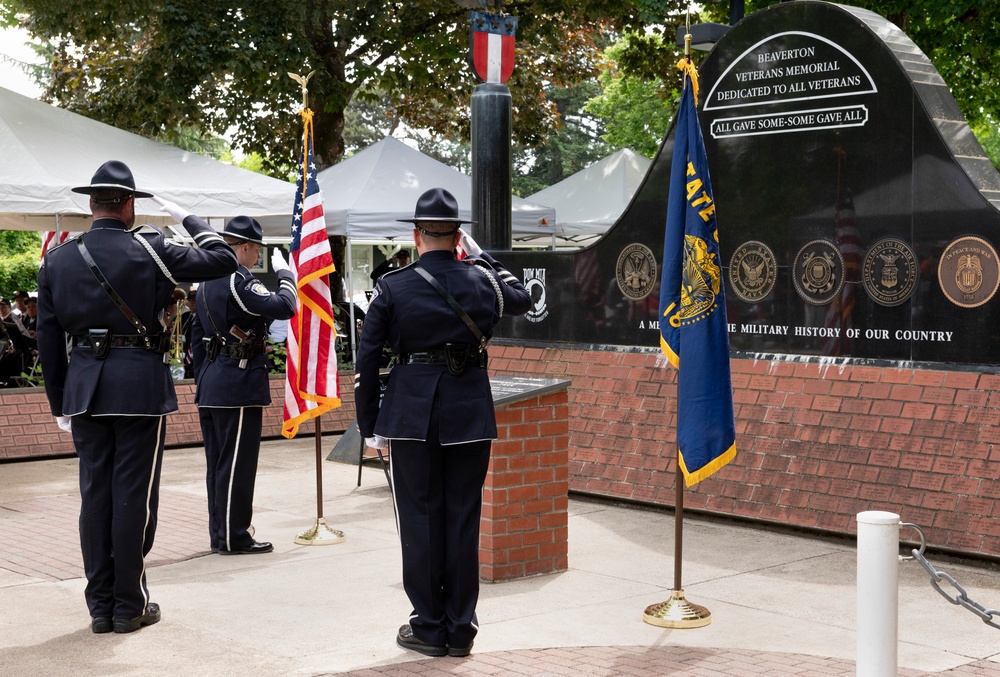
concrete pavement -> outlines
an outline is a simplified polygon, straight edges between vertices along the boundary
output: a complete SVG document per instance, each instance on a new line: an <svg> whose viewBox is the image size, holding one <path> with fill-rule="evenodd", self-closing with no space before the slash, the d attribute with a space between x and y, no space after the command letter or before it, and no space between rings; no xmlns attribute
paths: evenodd
<svg viewBox="0 0 1000 677"><path fill-rule="evenodd" d="M254 522L258 539L274 542L274 554L222 557L208 553L202 448L170 449L165 454L156 545L147 560L149 588L164 612L162 622L129 635L93 635L89 629L76 524L79 505L75 459L0 464L0 676L125 675L401 675L854 675L855 552L853 543L785 533L687 515L684 532L684 580L687 599L712 610L713 623L691 631L663 629L641 622L645 606L668 599L673 577L673 515L574 497L570 500L568 572L482 586L479 613L481 628L471 657L431 659L397 648L393 635L410 610L400 584L400 561L389 489L378 465L365 465L361 487L356 486L357 466L323 462L326 522L347 534L347 542L328 546L295 546L294 536L312 525L316 516L315 441L308 437L263 443L256 493ZM900 566L900 675L1000 676L1000 632L934 592L924 569L909 561ZM1000 572L991 565L943 561L930 555L932 564L956 578L971 598L989 608L1000 608ZM338 438L324 437L324 458Z"/></svg>

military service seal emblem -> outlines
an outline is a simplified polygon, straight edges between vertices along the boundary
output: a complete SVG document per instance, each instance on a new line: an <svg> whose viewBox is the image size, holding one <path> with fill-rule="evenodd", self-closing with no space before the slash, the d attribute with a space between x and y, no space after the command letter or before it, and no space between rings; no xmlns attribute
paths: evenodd
<svg viewBox="0 0 1000 677"><path fill-rule="evenodd" d="M809 242L801 248L796 256L792 273L793 280L796 291L802 299L811 304L824 305L834 299L840 292L844 283L845 262L840 252L830 241L820 239Z"/></svg>
<svg viewBox="0 0 1000 677"><path fill-rule="evenodd" d="M777 270L776 259L771 249L762 242L752 240L744 243L737 248L730 259L729 272L730 285L737 297L748 303L756 303L766 298L775 286Z"/></svg>
<svg viewBox="0 0 1000 677"><path fill-rule="evenodd" d="M634 243L625 247L619 255L616 266L616 276L619 288L626 297L632 300L641 300L651 293L656 282L657 264L652 252L647 246L639 243Z"/></svg>
<svg viewBox="0 0 1000 677"><path fill-rule="evenodd" d="M862 281L869 296L877 303L884 306L897 306L908 300L915 290L918 277L918 264L915 253L907 243L894 238L885 238L875 243L868 251L865 257L862 269Z"/></svg>
<svg viewBox="0 0 1000 677"><path fill-rule="evenodd" d="M939 283L944 294L953 304L966 308L973 308L983 305L994 296L1000 283L1000 269L998 265L996 249L984 239L972 236L966 236L955 240L945 248L941 255L938 267Z"/></svg>

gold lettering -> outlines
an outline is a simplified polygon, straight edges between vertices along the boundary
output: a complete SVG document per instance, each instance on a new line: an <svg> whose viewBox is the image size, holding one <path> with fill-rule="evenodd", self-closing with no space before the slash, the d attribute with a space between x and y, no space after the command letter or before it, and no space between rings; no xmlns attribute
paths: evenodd
<svg viewBox="0 0 1000 677"><path fill-rule="evenodd" d="M712 205L703 210L699 211L699 215L702 217L705 222L708 222L711 216L715 211L715 206L713 203Z"/></svg>
<svg viewBox="0 0 1000 677"><path fill-rule="evenodd" d="M690 201L693 196L703 187L703 183L700 179L696 179L686 184L687 190L687 199Z"/></svg>
<svg viewBox="0 0 1000 677"><path fill-rule="evenodd" d="M675 328L680 328L680 313L679 311L673 315L669 315L673 309L677 307L677 302L672 302L664 311L663 316L668 317L670 325Z"/></svg>
<svg viewBox="0 0 1000 677"><path fill-rule="evenodd" d="M700 204L711 203L712 201L711 197L707 193L706 191L702 191L701 196L697 199L691 202L691 206L694 207L700 205ZM688 199L690 200L692 193L689 192ZM700 186L700 180L699 183Z"/></svg>

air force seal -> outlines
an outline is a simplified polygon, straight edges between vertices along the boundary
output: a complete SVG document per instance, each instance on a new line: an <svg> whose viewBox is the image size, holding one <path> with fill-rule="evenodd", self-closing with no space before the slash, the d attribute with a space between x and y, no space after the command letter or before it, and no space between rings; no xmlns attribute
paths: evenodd
<svg viewBox="0 0 1000 677"><path fill-rule="evenodd" d="M869 296L877 303L884 306L897 306L908 300L915 290L918 277L918 267L915 253L909 245L902 241L894 238L885 238L875 243L866 254L862 269L862 281Z"/></svg>

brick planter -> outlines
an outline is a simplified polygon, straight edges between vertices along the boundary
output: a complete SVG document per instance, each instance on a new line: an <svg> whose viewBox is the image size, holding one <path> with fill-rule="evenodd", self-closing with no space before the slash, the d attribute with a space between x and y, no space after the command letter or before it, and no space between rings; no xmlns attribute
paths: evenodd
<svg viewBox="0 0 1000 677"><path fill-rule="evenodd" d="M561 381L557 392L530 396L511 402L497 401L498 440L493 443L490 467L484 489L480 547L480 579L493 582L566 570L568 566L568 446L569 434L567 381Z"/></svg>

